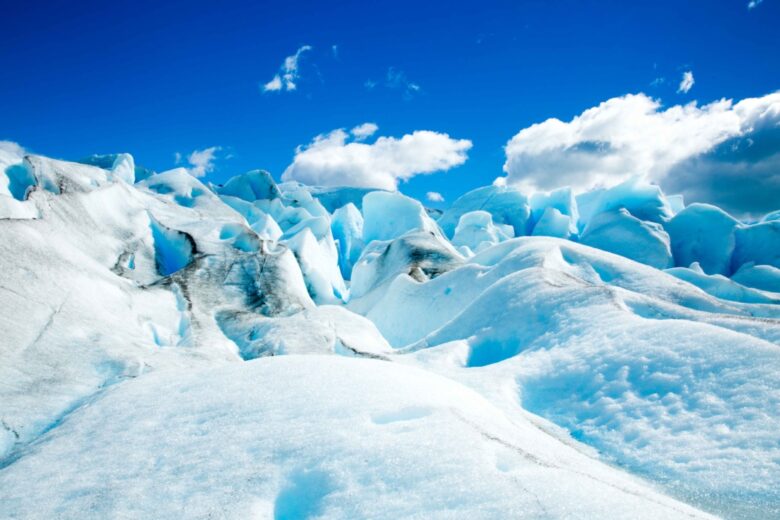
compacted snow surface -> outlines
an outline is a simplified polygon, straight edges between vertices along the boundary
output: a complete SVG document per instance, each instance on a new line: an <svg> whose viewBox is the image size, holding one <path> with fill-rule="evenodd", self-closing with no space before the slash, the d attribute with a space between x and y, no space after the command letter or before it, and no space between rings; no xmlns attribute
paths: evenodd
<svg viewBox="0 0 780 520"><path fill-rule="evenodd" d="M276 184L267 172L256 170L233 178L223 186L205 185L181 169L156 174L136 165L131 155L97 156L75 163L5 152L0 159L0 490L0 518L780 518L780 220L772 216L746 223L710 205L685 205L640 180L580 195L565 187L550 193L524 194L511 187L485 187L466 194L439 215L400 193Z"/></svg>

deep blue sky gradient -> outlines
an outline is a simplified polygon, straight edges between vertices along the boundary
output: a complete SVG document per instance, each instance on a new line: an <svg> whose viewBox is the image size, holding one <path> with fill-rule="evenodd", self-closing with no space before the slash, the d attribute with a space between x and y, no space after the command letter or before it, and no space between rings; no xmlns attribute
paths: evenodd
<svg viewBox="0 0 780 520"><path fill-rule="evenodd" d="M161 171L174 166L174 155L219 144L224 149L210 180L220 182L237 173L257 167L269 169L277 178L292 159L294 148L321 133L370 121L379 124L379 134L399 136L417 129L435 130L475 142L468 163L446 173L416 177L400 189L421 198L428 189L442 192L449 200L469 189L489 183L502 172L504 143L522 128L550 117L567 119L611 97L643 91L667 104L762 95L780 88L780 1L768 0L748 11L746 1L579 2L575 1L427 2L380 2L91 2L22 2L6 5L0 38L0 139L12 140L37 153L72 159L95 153L130 151L139 163ZM315 47L301 59L299 89L293 92L261 93L260 85L270 80L284 59L304 43ZM411 96L383 84L390 66L421 86L421 92ZM697 83L687 95L675 93L683 71L692 69ZM372 90L365 87L366 79L379 83Z"/></svg>

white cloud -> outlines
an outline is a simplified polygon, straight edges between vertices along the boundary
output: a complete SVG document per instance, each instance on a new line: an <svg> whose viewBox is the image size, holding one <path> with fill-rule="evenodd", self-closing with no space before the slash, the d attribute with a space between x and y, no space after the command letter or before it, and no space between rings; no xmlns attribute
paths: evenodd
<svg viewBox="0 0 780 520"><path fill-rule="evenodd" d="M748 4L748 9L751 10L753 9L763 2L763 0L751 0Z"/></svg>
<svg viewBox="0 0 780 520"><path fill-rule="evenodd" d="M281 78L277 73L272 80L262 86L264 91L265 92L282 90L283 87Z"/></svg>
<svg viewBox="0 0 780 520"><path fill-rule="evenodd" d="M369 79L364 82L364 87L369 90L371 90L376 87L377 83L374 81Z"/></svg>
<svg viewBox="0 0 780 520"><path fill-rule="evenodd" d="M284 181L295 180L309 185L366 187L391 190L397 189L398 182L407 180L416 175L446 170L464 163L467 159L467 152L472 146L471 141L453 139L446 134L423 130L415 131L400 138L388 137L379 137L371 144L351 140L349 134L340 128L329 133L320 135L307 145L298 147L293 161L281 176Z"/></svg>
<svg viewBox="0 0 780 520"><path fill-rule="evenodd" d="M331 47L333 55L335 59L339 59L339 46L336 44L335 44Z"/></svg>
<svg viewBox="0 0 780 520"><path fill-rule="evenodd" d="M444 202L444 198L442 194L438 192L432 192L432 191L426 193L426 199L431 202Z"/></svg>
<svg viewBox="0 0 780 520"><path fill-rule="evenodd" d="M507 182L529 191L546 191L568 185L578 190L614 185L632 176L640 176L674 189L689 193L696 184L700 200L716 197L718 191L728 191L730 187L716 183L723 168L724 160L709 160L710 170L703 166L697 167L697 177L685 176L685 183L676 178L684 176L681 167L734 139L780 134L780 91L760 98L749 98L736 103L725 99L700 107L694 102L662 109L660 102L643 94L629 95L611 99L585 111L568 122L551 119L524 129L507 142L505 168ZM767 168L752 168L762 179L761 184L780 200L780 179ZM768 150L780 157L780 144L761 148L766 154ZM752 161L764 161L757 154L760 149L756 147ZM739 176L735 173L728 178L737 183ZM732 202L732 209L747 201ZM719 154L732 153L723 149ZM747 141L741 146L750 146Z"/></svg>
<svg viewBox="0 0 780 520"><path fill-rule="evenodd" d="M378 130L378 126L374 123L366 122L351 129L350 133L354 136L356 140L360 141L365 139L371 136Z"/></svg>
<svg viewBox="0 0 780 520"><path fill-rule="evenodd" d="M683 73L683 76L678 88L677 93L686 93L690 91L693 86L695 82L692 71L687 71Z"/></svg>
<svg viewBox="0 0 780 520"><path fill-rule="evenodd" d="M214 170L214 163L216 159L216 153L222 148L218 146L213 146L202 150L195 150L187 156L187 160L190 166L187 170L190 174L196 177L202 177Z"/></svg>
<svg viewBox="0 0 780 520"><path fill-rule="evenodd" d="M313 48L307 44L299 48L294 55L286 57L278 73L268 82L262 86L263 92L283 91L291 91L296 90L299 77L298 62L300 57L303 52L309 51Z"/></svg>
<svg viewBox="0 0 780 520"><path fill-rule="evenodd" d="M181 163L182 159L182 156L180 152L175 152L174 155L174 163L177 164Z"/></svg>

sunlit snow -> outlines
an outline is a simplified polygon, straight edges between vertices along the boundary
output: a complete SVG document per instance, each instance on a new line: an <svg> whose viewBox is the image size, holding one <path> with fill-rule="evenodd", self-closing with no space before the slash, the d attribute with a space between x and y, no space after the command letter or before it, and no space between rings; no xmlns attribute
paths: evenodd
<svg viewBox="0 0 780 520"><path fill-rule="evenodd" d="M525 193L512 186L489 186L464 194L439 215L399 192L275 183L269 173L256 169L218 186L203 183L182 168L156 174L139 166L129 154L94 156L79 163L50 159L7 147L0 150L0 420L0 518L311 518L708 518L768 518L780 516L780 222L776 212L754 222L742 221L711 205L691 204L635 178L608 189L576 192L566 186L548 193Z"/></svg>

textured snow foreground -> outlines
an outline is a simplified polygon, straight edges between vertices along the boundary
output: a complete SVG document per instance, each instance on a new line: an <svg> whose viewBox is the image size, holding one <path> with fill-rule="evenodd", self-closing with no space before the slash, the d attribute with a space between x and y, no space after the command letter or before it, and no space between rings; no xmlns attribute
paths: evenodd
<svg viewBox="0 0 780 520"><path fill-rule="evenodd" d="M464 195L440 216L398 193L276 184L265 171L248 172L221 186L204 185L182 169L157 174L136 166L128 154L92 157L80 164L1 152L0 161L0 420L0 518L154 517L303 518L467 518L562 517L571 518L780 517L780 212L746 224L707 204L689 205L639 181L576 196L566 189L528 197L509 187L486 187Z"/></svg>

